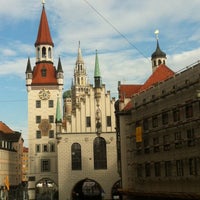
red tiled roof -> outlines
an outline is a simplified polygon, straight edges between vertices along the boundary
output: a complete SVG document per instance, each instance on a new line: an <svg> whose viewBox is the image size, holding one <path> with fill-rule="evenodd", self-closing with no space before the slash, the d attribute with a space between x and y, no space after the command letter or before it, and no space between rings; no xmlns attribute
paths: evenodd
<svg viewBox="0 0 200 200"><path fill-rule="evenodd" d="M51 36L50 32L47 18L44 6L43 5L43 9L41 15L40 24L39 26L37 39L35 43L35 46L42 44L46 44L54 46Z"/></svg>
<svg viewBox="0 0 200 200"><path fill-rule="evenodd" d="M0 122L0 131L4 133L11 134L15 132L6 125L6 124L1 121Z"/></svg>
<svg viewBox="0 0 200 200"><path fill-rule="evenodd" d="M129 101L123 109L122 111L129 111L133 106L132 101Z"/></svg>
<svg viewBox="0 0 200 200"><path fill-rule="evenodd" d="M144 84L139 90L139 92L143 91L147 89L156 83L161 82L173 76L175 73L165 65L163 64L161 64L161 65L157 67L157 68L154 72L147 80Z"/></svg>
<svg viewBox="0 0 200 200"><path fill-rule="evenodd" d="M23 152L28 152L29 149L27 147L23 147Z"/></svg>
<svg viewBox="0 0 200 200"><path fill-rule="evenodd" d="M132 95L138 92L140 88L142 85L120 85L119 88L120 101L123 101L125 97L126 98L131 98Z"/></svg>
<svg viewBox="0 0 200 200"><path fill-rule="evenodd" d="M43 62L41 63L37 63L33 70L33 77L32 82L33 86L35 84L59 84L57 83L56 74L56 70L52 63L49 63ZM41 72L43 68L46 69L46 76L43 77Z"/></svg>

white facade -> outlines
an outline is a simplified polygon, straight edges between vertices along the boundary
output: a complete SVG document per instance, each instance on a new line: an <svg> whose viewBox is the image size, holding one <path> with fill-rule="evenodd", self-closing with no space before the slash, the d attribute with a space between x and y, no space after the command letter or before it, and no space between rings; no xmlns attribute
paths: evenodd
<svg viewBox="0 0 200 200"><path fill-rule="evenodd" d="M116 141L115 120L114 109L115 99L110 97L110 92L105 90L105 85L103 85L99 88L96 88L86 82L82 82L74 81L74 85L72 87L71 98L68 91L68 97L64 97L64 120L62 133L58 134L59 141L58 144L58 155L59 199L75 199L73 195L76 193L81 199L81 191L77 191L77 185L82 181L87 180L91 180L97 183L101 188L101 195L106 199L111 199L113 186L119 181L119 175L117 172L117 156ZM94 144L96 138L101 138L106 143L106 167L102 169L95 169L95 153ZM85 68L80 49L79 46L78 57L76 64L74 79L77 80L77 76L82 75L82 81L87 79ZM73 155L74 153L72 147L75 144L80 145L81 157L80 155L81 163L81 167L78 169L73 169L72 165L73 161ZM84 71L84 74L79 73L77 66L81 54L81 58L80 60L82 64L80 70ZM100 127L97 125L100 121ZM76 100L72 101L75 96Z"/></svg>

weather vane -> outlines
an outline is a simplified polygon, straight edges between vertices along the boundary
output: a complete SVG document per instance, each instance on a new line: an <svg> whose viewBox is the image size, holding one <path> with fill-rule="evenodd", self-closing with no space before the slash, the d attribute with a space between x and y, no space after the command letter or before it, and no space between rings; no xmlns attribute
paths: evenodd
<svg viewBox="0 0 200 200"><path fill-rule="evenodd" d="M156 32L154 32L156 36L157 41L158 40L159 30L158 29L154 31Z"/></svg>

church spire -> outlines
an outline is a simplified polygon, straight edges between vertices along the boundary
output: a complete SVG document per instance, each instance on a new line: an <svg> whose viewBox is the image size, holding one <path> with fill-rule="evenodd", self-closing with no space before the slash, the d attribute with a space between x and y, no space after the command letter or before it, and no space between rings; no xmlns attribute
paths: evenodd
<svg viewBox="0 0 200 200"><path fill-rule="evenodd" d="M96 49L95 63L94 79L95 83L95 88L100 88L101 86L101 77L100 73L99 62L97 50Z"/></svg>
<svg viewBox="0 0 200 200"><path fill-rule="evenodd" d="M84 64L84 60L83 59L81 50L80 46L80 42L79 40L78 51L76 63L76 65L79 64Z"/></svg>
<svg viewBox="0 0 200 200"><path fill-rule="evenodd" d="M54 122L58 123L62 123L62 117L60 108L60 104L59 97L57 99L56 115L56 121Z"/></svg>
<svg viewBox="0 0 200 200"><path fill-rule="evenodd" d="M152 63L152 67L153 73L159 65L164 64L165 64L167 57L166 59L166 54L160 49L158 36L159 32L157 29L155 32L157 44L155 52L153 53L151 57Z"/></svg>

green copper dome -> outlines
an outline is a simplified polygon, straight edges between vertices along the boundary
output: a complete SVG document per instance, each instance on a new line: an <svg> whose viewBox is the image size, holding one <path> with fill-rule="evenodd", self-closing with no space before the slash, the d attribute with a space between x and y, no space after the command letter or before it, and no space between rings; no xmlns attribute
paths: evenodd
<svg viewBox="0 0 200 200"><path fill-rule="evenodd" d="M64 92L63 95L63 99L67 98L71 98L71 90L68 90Z"/></svg>

